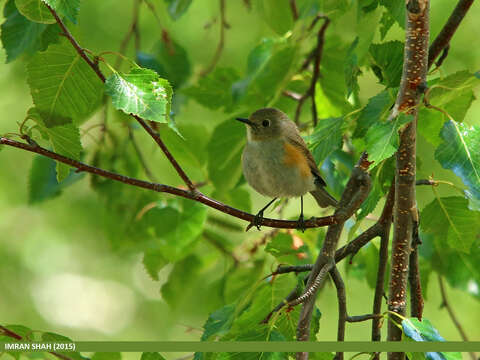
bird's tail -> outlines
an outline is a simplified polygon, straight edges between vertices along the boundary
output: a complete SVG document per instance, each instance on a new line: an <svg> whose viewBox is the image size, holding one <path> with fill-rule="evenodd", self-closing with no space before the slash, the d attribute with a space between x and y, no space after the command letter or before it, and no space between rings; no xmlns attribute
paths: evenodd
<svg viewBox="0 0 480 360"><path fill-rule="evenodd" d="M319 186L318 185L316 190L310 192L317 202L320 207L324 208L330 206L337 207L338 203L336 199L331 196L325 189L324 187Z"/></svg>

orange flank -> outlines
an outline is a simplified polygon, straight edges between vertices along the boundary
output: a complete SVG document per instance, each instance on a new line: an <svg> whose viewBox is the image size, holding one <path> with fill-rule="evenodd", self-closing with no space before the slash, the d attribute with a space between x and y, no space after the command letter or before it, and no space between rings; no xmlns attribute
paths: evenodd
<svg viewBox="0 0 480 360"><path fill-rule="evenodd" d="M290 166L295 166L299 168L302 177L306 178L311 176L311 170L306 157L301 149L285 141L284 146L285 153L284 156L284 161L285 165Z"/></svg>

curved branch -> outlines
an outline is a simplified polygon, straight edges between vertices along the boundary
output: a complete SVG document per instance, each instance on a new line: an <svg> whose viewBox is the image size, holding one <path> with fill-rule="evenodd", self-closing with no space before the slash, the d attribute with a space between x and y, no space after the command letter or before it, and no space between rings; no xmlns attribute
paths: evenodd
<svg viewBox="0 0 480 360"><path fill-rule="evenodd" d="M161 139L159 134L153 129L139 116L131 114L155 141L157 143L179 175L187 186L192 192L196 191L195 186L170 152ZM90 59L83 48L78 43L73 36L64 23L59 17L55 10L45 3L44 3L56 20L56 21L61 28L65 36L75 48L77 52L94 71L103 83L107 80L100 70L97 64Z"/></svg>
<svg viewBox="0 0 480 360"><path fill-rule="evenodd" d="M88 165L48 150L36 144L31 140L32 144L28 144L1 137L0 144L6 145L36 153L71 166L81 171L87 172L130 185L158 192L167 193L200 202L210 207L232 216L252 223L256 216L229 206L209 197L198 191L193 192L185 189L178 188L163 184L154 183L129 177L102 169ZM276 228L294 229L298 228L298 221L292 221L264 218L261 225ZM335 215L310 219L305 222L305 228L313 228L331 225L339 221Z"/></svg>

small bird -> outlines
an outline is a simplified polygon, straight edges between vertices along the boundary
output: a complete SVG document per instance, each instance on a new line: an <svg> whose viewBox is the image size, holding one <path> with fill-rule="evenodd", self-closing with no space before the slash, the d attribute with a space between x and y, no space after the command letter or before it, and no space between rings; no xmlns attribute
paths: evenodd
<svg viewBox="0 0 480 360"><path fill-rule="evenodd" d="M276 108L264 108L256 111L248 118L236 118L247 125L247 142L242 155L243 173L248 183L259 193L274 198L266 206L259 211L252 224L259 229L264 211L279 197L301 197L301 213L298 221L300 230L304 230L303 205L303 197L308 191L312 194L320 207L337 206L337 202L325 189L326 183L322 178L312 155L301 136L295 123L290 120L286 114Z"/></svg>

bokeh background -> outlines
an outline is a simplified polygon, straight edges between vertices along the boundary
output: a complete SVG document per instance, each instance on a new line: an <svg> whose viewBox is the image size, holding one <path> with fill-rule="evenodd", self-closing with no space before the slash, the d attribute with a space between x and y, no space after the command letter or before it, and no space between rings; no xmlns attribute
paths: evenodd
<svg viewBox="0 0 480 360"><path fill-rule="evenodd" d="M219 300L207 290L204 283L186 278L182 295L174 309L162 299L160 288L168 279L173 266L168 265L159 272L159 281L153 281L142 266L142 251L131 244L116 243L105 229L107 223L118 221L92 189L86 176L55 198L36 205L29 204L29 173L33 158L32 154L11 148L4 148L0 153L0 322L4 324L22 324L34 329L54 331L76 340L199 340L207 315L219 307ZM213 56L218 39L218 2L211 0L193 1L187 13L175 22L169 17L163 1L154 1L163 27L187 50L193 69L193 80ZM83 46L95 52L107 50L117 51L131 19L133 1L83 0L78 25L74 31ZM246 55L262 38L274 35L254 8L249 12L242 0L228 0L226 17L231 29L227 30L225 47L219 64L233 67L243 74L246 64ZM32 102L26 82L25 62L18 61L0 66L0 134L16 131ZM480 49L478 35L479 2L475 2L452 42L450 52L442 71L448 74L464 68L474 72L480 69ZM204 134L204 143L197 143L198 151L204 151L215 126L229 117L220 111L211 111L191 100L181 106L176 119L178 127L194 126ZM462 340L441 304L437 277L432 275L424 285L427 298L424 316L432 321L447 340ZM465 330L472 340L480 340L480 306L478 298L447 286L449 297ZM163 184L181 185L181 181L150 139L138 130L136 136L154 173ZM317 299L322 315L319 336L322 340L336 340L337 308L335 290L329 283ZM373 291L362 277L349 276L346 281L349 311L352 315L370 312ZM429 163L428 173L419 170L418 178L428 178L433 172L436 177L463 186L457 177L437 164L433 157L433 147L420 137L418 150L425 163ZM141 49L149 52L161 35L157 21L144 5L140 13ZM206 283L214 271L226 271L231 260L208 243L196 242L196 251L212 255L212 263L203 269ZM247 251L268 229L246 233L235 232L228 235L241 259L248 262ZM435 37L456 3L450 0L436 0L431 5L431 33ZM349 43L354 39L355 12L349 12L334 22L327 31ZM373 73L366 70L360 77L360 98L364 102L381 89ZM368 340L370 323L347 324L347 340ZM476 100L468 112L465 123L480 125L480 102ZM420 208L433 199L431 188L423 187L417 190ZM186 171L200 181L206 170L186 164ZM246 187L251 193L252 209L259 209L266 200ZM295 218L298 211L297 201L290 201L283 216ZM403 31L395 24L386 39L403 40ZM81 139L86 148L96 145L92 137L98 136L98 132L92 131ZM317 211L312 200L308 198L306 213L313 214ZM84 129L99 121L101 114L97 113L85 124ZM441 187L437 190L443 195L454 194L450 188ZM5 52L0 50L1 63L5 62ZM128 55L133 58L133 50L130 46ZM232 220L242 226L246 223Z"/></svg>

